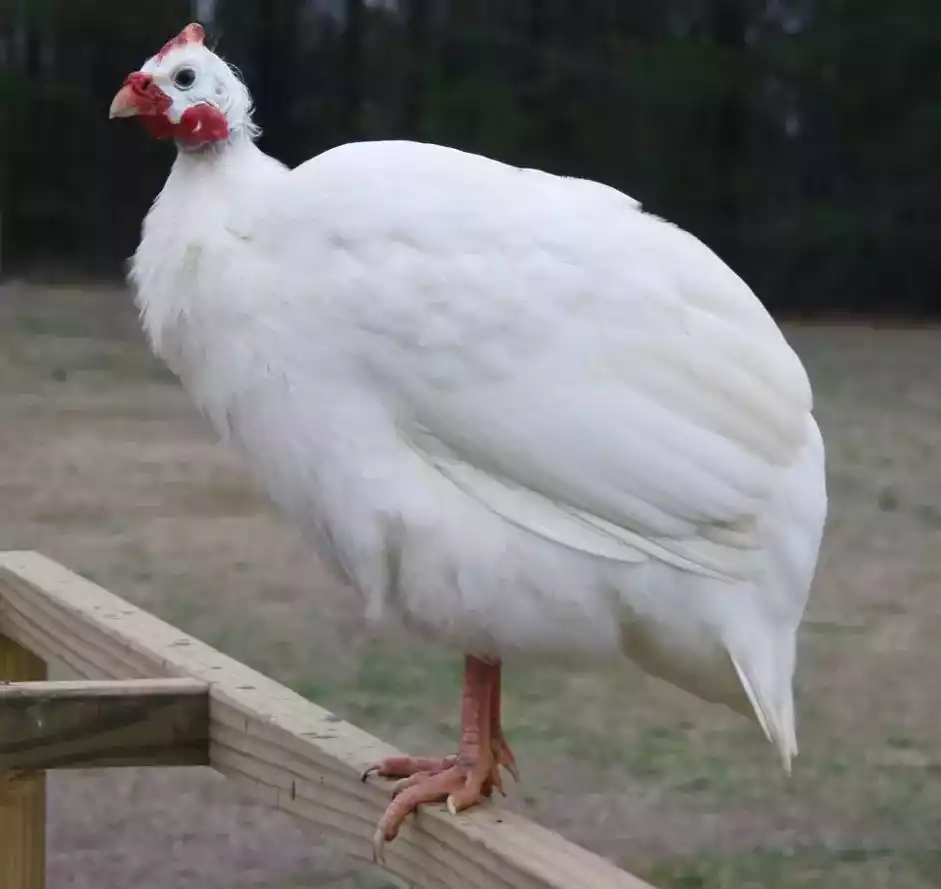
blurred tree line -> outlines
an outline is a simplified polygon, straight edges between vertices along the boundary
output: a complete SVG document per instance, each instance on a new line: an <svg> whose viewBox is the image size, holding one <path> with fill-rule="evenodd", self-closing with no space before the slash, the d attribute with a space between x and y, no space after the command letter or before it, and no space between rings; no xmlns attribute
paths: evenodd
<svg viewBox="0 0 941 889"><path fill-rule="evenodd" d="M941 0L355 0L52 0L0 0L0 203L4 273L56 266L76 273L119 272L137 241L141 218L166 177L173 150L131 127L107 122L107 104L124 78L192 18L201 19L221 53L240 68L255 96L264 149L292 165L344 140L401 137L442 142L514 163L606 181L698 235L744 276L774 312L934 313L941 263L934 217L941 201Z"/></svg>

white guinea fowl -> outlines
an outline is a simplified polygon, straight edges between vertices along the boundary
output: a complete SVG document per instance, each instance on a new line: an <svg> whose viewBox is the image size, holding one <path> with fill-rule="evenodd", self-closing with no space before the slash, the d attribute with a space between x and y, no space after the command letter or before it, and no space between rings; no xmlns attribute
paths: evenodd
<svg viewBox="0 0 941 889"><path fill-rule="evenodd" d="M702 243L608 186L510 166L450 148L404 141L345 144L290 170L255 147L249 93L231 69L202 43L202 28L192 24L129 78L112 105L112 116L138 116L155 136L176 139L179 151L168 181L146 218L131 274L148 339L224 437L239 448L273 497L362 594L370 619L396 618L417 633L449 644L466 654L460 757L388 760L373 770L403 779L377 831L377 845L394 837L406 814L422 802L446 799L453 812L500 787L499 764L516 771L499 719L500 661L515 651L631 659L651 674L756 719L788 766L797 749L792 692L796 636L814 574L826 511L824 452L804 368L749 287Z"/></svg>

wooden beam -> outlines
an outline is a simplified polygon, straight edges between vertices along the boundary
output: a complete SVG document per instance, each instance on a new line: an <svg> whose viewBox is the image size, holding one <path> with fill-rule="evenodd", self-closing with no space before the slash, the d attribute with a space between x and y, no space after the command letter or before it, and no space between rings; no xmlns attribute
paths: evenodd
<svg viewBox="0 0 941 889"><path fill-rule="evenodd" d="M0 777L0 888L5 889L45 889L45 841L46 789L44 772L23 775ZM0 635L0 681L40 681L46 679L46 665L44 661L10 638Z"/></svg>
<svg viewBox="0 0 941 889"><path fill-rule="evenodd" d="M142 680L85 682L35 682L0 686L0 776L4 771L111 767L208 765L209 699L207 683L189 679Z"/></svg>
<svg viewBox="0 0 941 889"><path fill-rule="evenodd" d="M192 678L210 684L210 765L259 801L289 813L322 835L326 841L364 861L372 862L372 837L378 819L388 802L390 782L360 782L359 774L371 761L400 752L273 681L37 553L0 553L0 630L49 660L61 661L87 678L131 679L159 676ZM492 802L452 817L443 806L428 806L407 822L398 838L386 848L386 869L418 889L652 889L649 885L602 858Z"/></svg>

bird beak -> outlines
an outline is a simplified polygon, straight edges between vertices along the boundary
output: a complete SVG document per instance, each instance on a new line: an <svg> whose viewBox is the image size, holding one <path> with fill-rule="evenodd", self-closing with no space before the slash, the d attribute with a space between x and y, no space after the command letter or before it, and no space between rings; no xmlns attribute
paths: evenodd
<svg viewBox="0 0 941 889"><path fill-rule="evenodd" d="M109 117L155 116L165 113L172 103L170 98L160 89L149 74L139 71L128 75L122 87L114 97L109 110Z"/></svg>
<svg viewBox="0 0 941 889"><path fill-rule="evenodd" d="M135 91L131 84L125 84L114 97L109 109L109 119L131 117L140 114L140 96Z"/></svg>

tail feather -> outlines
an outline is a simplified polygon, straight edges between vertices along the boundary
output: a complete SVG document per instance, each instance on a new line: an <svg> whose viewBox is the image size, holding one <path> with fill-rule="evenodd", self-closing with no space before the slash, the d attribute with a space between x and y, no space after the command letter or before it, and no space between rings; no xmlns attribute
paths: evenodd
<svg viewBox="0 0 941 889"><path fill-rule="evenodd" d="M792 760L798 753L790 669L784 682L780 677L761 677L766 681L761 681L753 669L749 669L749 665L732 654L731 660L754 712L756 718L768 740L776 746L781 757L783 767L787 773L791 774ZM778 664L779 670L785 664Z"/></svg>

